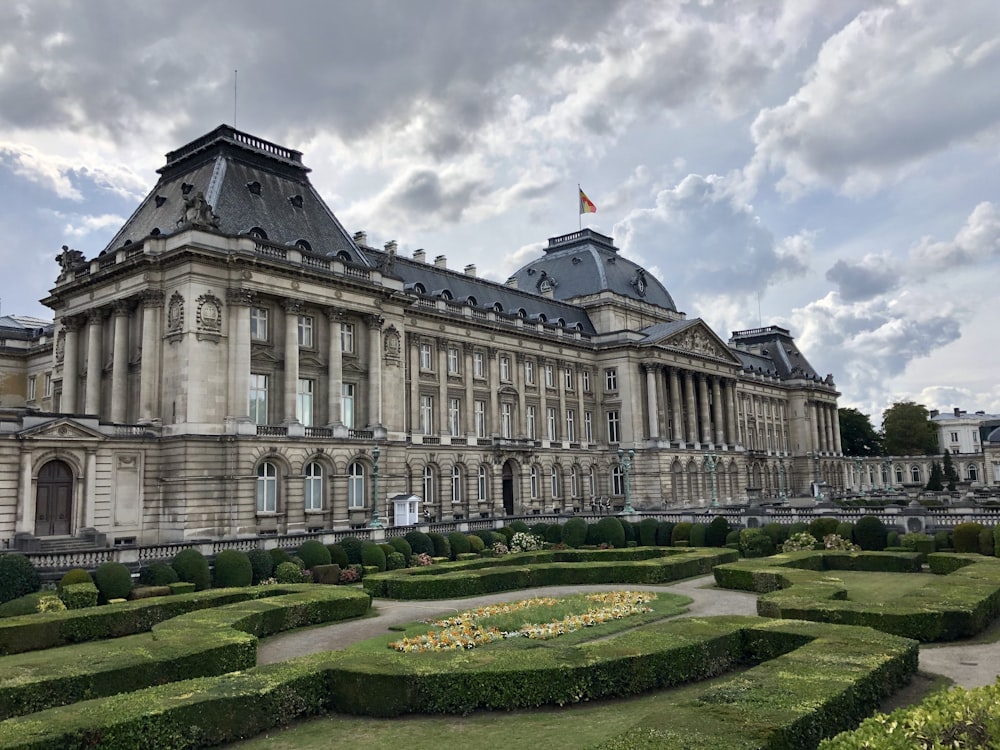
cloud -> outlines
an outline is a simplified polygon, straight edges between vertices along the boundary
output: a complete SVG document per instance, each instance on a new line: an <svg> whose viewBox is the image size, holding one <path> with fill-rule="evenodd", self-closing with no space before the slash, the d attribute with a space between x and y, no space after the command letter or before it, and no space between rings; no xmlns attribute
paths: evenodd
<svg viewBox="0 0 1000 750"><path fill-rule="evenodd" d="M839 260L826 272L826 279L837 285L840 298L846 302L855 302L867 300L898 288L901 280L899 271L889 255L866 254L858 263Z"/></svg>
<svg viewBox="0 0 1000 750"><path fill-rule="evenodd" d="M910 250L910 257L922 273L932 273L960 267L978 265L1000 258L1000 210L990 202L982 202L975 207L953 240L945 241L935 241L925 237Z"/></svg>
<svg viewBox="0 0 1000 750"><path fill-rule="evenodd" d="M67 217L68 221L63 230L68 236L79 238L96 231L111 229L116 230L125 223L125 218L116 214L102 214L100 215L75 215Z"/></svg>

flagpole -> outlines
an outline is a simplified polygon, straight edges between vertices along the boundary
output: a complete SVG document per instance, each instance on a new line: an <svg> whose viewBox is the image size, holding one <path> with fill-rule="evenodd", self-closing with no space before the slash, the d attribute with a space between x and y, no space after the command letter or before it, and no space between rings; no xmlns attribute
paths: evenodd
<svg viewBox="0 0 1000 750"><path fill-rule="evenodd" d="M578 183L578 219L578 231L582 231L582 213L580 203L580 195L582 191L581 185Z"/></svg>

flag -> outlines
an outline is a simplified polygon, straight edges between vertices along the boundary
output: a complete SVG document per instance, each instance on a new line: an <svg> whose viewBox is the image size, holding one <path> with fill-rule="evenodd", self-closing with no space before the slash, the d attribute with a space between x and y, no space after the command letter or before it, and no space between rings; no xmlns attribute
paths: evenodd
<svg viewBox="0 0 1000 750"><path fill-rule="evenodd" d="M596 205L591 201L581 189L579 189L579 214L592 213L596 213L597 211Z"/></svg>

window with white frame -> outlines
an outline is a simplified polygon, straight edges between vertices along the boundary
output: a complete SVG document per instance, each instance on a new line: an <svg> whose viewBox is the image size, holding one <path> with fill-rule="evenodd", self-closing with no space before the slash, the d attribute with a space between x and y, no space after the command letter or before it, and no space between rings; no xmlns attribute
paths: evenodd
<svg viewBox="0 0 1000 750"><path fill-rule="evenodd" d="M37 383L36 385L37 376L33 375L29 376L27 384L27 390L26 397L27 401L33 401L36 399Z"/></svg>
<svg viewBox="0 0 1000 750"><path fill-rule="evenodd" d="M299 315L297 320L298 340L298 346L305 348L313 348L314 344L314 340L313 336L314 330L314 320L312 316Z"/></svg>
<svg viewBox="0 0 1000 750"><path fill-rule="evenodd" d="M499 358L499 366L500 380L503 382L510 382L511 378L511 362L510 357L505 355Z"/></svg>
<svg viewBox="0 0 1000 750"><path fill-rule="evenodd" d="M264 425L268 424L268 376L263 374L251 373L250 377L249 392L249 417L255 424Z"/></svg>
<svg viewBox="0 0 1000 750"><path fill-rule="evenodd" d="M584 411L584 437L587 443L593 443L593 416L591 411Z"/></svg>
<svg viewBox="0 0 1000 750"><path fill-rule="evenodd" d="M575 465L571 468L571 497L576 498L580 497L580 470L579 466Z"/></svg>
<svg viewBox="0 0 1000 750"><path fill-rule="evenodd" d="M251 307L250 312L250 323L251 339L257 341L264 341L268 340L268 309L261 307Z"/></svg>
<svg viewBox="0 0 1000 750"><path fill-rule="evenodd" d="M428 435L433 433L433 421L434 401L432 396L428 395L420 395L420 402L419 414L420 424L420 430L422 434Z"/></svg>
<svg viewBox="0 0 1000 750"><path fill-rule="evenodd" d="M539 475L538 466L533 464L530 468L529 477L529 495L532 500L537 499L539 495Z"/></svg>
<svg viewBox="0 0 1000 750"><path fill-rule="evenodd" d="M533 405L526 406L525 423L526 438L534 440L536 437L536 407Z"/></svg>
<svg viewBox="0 0 1000 750"><path fill-rule="evenodd" d="M993 479L995 483L1000 483L1000 462L993 462L993 475L994 475Z"/></svg>
<svg viewBox="0 0 1000 750"><path fill-rule="evenodd" d="M315 381L311 379L303 379L299 378L297 383L296 404L296 419L304 426L313 426L313 404Z"/></svg>
<svg viewBox="0 0 1000 750"><path fill-rule="evenodd" d="M551 441L556 440L557 436L556 409L552 407L546 407L546 433L547 439Z"/></svg>
<svg viewBox="0 0 1000 750"><path fill-rule="evenodd" d="M903 470L901 466L894 466L895 482L898 484L902 484L904 480L903 475Z"/></svg>
<svg viewBox="0 0 1000 750"><path fill-rule="evenodd" d="M914 464L911 468L911 481L916 483L921 481L921 474L920 467Z"/></svg>
<svg viewBox="0 0 1000 750"><path fill-rule="evenodd" d="M568 367L564 369L564 384L566 390L574 390L575 385L574 384L574 374L573 369Z"/></svg>
<svg viewBox="0 0 1000 750"><path fill-rule="evenodd" d="M461 415L461 399L457 398L450 398L448 406L449 410L449 431L451 436L459 436L462 434Z"/></svg>
<svg viewBox="0 0 1000 750"><path fill-rule="evenodd" d="M501 436L506 439L510 439L512 436L512 404L508 403L501 403Z"/></svg>
<svg viewBox="0 0 1000 750"><path fill-rule="evenodd" d="M436 495L435 491L436 487L434 472L431 466L428 465L424 467L422 480L423 486L423 497L425 507L433 507Z"/></svg>
<svg viewBox="0 0 1000 750"><path fill-rule="evenodd" d="M420 343L419 352L419 366L421 370L428 371L433 370L433 352L431 344L427 342Z"/></svg>
<svg viewBox="0 0 1000 750"><path fill-rule="evenodd" d="M534 385L535 381L534 366L534 361L525 359L524 364L524 370L525 384L530 385Z"/></svg>
<svg viewBox="0 0 1000 750"><path fill-rule="evenodd" d="M565 439L570 442L576 442L575 425L575 411L571 409L566 411L566 430Z"/></svg>
<svg viewBox="0 0 1000 750"><path fill-rule="evenodd" d="M620 421L619 412L616 410L612 410L607 413L607 427L608 443L620 443Z"/></svg>
<svg viewBox="0 0 1000 750"><path fill-rule="evenodd" d="M966 477L968 481L973 482L978 481L978 470L975 464L970 463L967 467Z"/></svg>
<svg viewBox="0 0 1000 750"><path fill-rule="evenodd" d="M584 369L582 372L582 384L584 392L591 392L591 386L590 373L588 369Z"/></svg>
<svg viewBox="0 0 1000 750"><path fill-rule="evenodd" d="M488 500L488 489L489 485L488 478L488 471L486 466L481 464L478 469L478 479L477 483L478 501L484 501Z"/></svg>
<svg viewBox="0 0 1000 750"><path fill-rule="evenodd" d="M449 375L456 375L460 374L460 350L456 347L448 347L447 352L447 371Z"/></svg>
<svg viewBox="0 0 1000 750"><path fill-rule="evenodd" d="M341 322L341 353L353 354L355 351L355 327L353 323Z"/></svg>
<svg viewBox="0 0 1000 750"><path fill-rule="evenodd" d="M45 398L50 398L52 395L53 386L52 385L52 374L47 372L44 376L44 389L43 393Z"/></svg>
<svg viewBox="0 0 1000 750"><path fill-rule="evenodd" d="M605 371L605 390L610 392L618 390L617 372L616 368L607 368Z"/></svg>
<svg viewBox="0 0 1000 750"><path fill-rule="evenodd" d="M278 488L277 471L275 464L266 461L257 466L256 495L256 507L257 513L275 513L277 509L277 492Z"/></svg>
<svg viewBox="0 0 1000 750"><path fill-rule="evenodd" d="M550 476L550 485L551 495L553 498L557 498L561 496L560 477L560 471L558 465L552 464Z"/></svg>
<svg viewBox="0 0 1000 750"><path fill-rule="evenodd" d="M451 500L452 504L458 504L462 503L463 496L462 489L462 472L460 467L457 464L452 467L451 480Z"/></svg>
<svg viewBox="0 0 1000 750"><path fill-rule="evenodd" d="M612 478L612 495L624 495L624 475L622 467L619 465L615 465L612 470L611 476Z"/></svg>
<svg viewBox="0 0 1000 750"><path fill-rule="evenodd" d="M595 497L597 494L597 484L596 467L590 466L588 473L588 489L590 497Z"/></svg>
<svg viewBox="0 0 1000 750"><path fill-rule="evenodd" d="M482 400L476 400L474 403L474 415L476 438L483 438L487 436L486 417L486 402Z"/></svg>
<svg viewBox="0 0 1000 750"><path fill-rule="evenodd" d="M347 428L352 430L355 426L355 384L351 383L342 383L341 406L341 422Z"/></svg>
<svg viewBox="0 0 1000 750"><path fill-rule="evenodd" d="M957 432L951 432L950 435L950 439L952 443L957 443L959 440L959 433Z"/></svg>
<svg viewBox="0 0 1000 750"><path fill-rule="evenodd" d="M348 508L364 508L366 505L366 496L365 467L361 462L355 461L350 464L348 468Z"/></svg>
<svg viewBox="0 0 1000 750"><path fill-rule="evenodd" d="M475 378L485 378L485 359L484 352L476 350L473 354L473 373Z"/></svg>
<svg viewBox="0 0 1000 750"><path fill-rule="evenodd" d="M304 493L304 503L306 511L321 511L323 508L323 471L322 466L318 462L312 461L307 464L305 468Z"/></svg>
<svg viewBox="0 0 1000 750"><path fill-rule="evenodd" d="M550 364L544 364L544 376L545 386L548 388L552 388L555 386L554 377L554 367Z"/></svg>

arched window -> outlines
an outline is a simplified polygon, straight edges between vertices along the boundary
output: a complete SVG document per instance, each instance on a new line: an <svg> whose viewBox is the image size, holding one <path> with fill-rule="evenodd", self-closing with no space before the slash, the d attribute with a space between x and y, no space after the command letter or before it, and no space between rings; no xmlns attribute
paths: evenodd
<svg viewBox="0 0 1000 750"><path fill-rule="evenodd" d="M488 489L489 485L488 478L488 472L485 465L480 465L478 471L478 501L484 501L488 500Z"/></svg>
<svg viewBox="0 0 1000 750"><path fill-rule="evenodd" d="M539 473L537 465L533 465L530 467L529 482L529 494L531 499L537 499L539 495Z"/></svg>
<svg viewBox="0 0 1000 750"><path fill-rule="evenodd" d="M255 239L261 239L265 240L268 239L267 233L262 228L258 227L253 227L248 231L248 235Z"/></svg>
<svg viewBox="0 0 1000 750"><path fill-rule="evenodd" d="M435 502L435 489L434 472L428 464L423 471L423 497L425 507L432 507Z"/></svg>
<svg viewBox="0 0 1000 750"><path fill-rule="evenodd" d="M621 465L615 465L612 470L611 479L612 477L612 495L624 495L624 474Z"/></svg>
<svg viewBox="0 0 1000 750"><path fill-rule="evenodd" d="M966 471L967 480L973 482L978 481L978 472L976 464L969 464L967 467L967 473Z"/></svg>
<svg viewBox="0 0 1000 750"><path fill-rule="evenodd" d="M898 465L894 467L895 483L900 484L904 483L903 472L903 468Z"/></svg>
<svg viewBox="0 0 1000 750"><path fill-rule="evenodd" d="M561 493L560 471L558 465L554 464L551 469L550 482L551 496L554 498L560 497Z"/></svg>
<svg viewBox="0 0 1000 750"><path fill-rule="evenodd" d="M919 465L912 465L910 470L911 476L911 481L915 483L921 482L921 473Z"/></svg>
<svg viewBox="0 0 1000 750"><path fill-rule="evenodd" d="M501 303L497 302L493 304L492 308L494 312L498 313L502 313L503 311L503 307Z"/></svg>
<svg viewBox="0 0 1000 750"><path fill-rule="evenodd" d="M348 469L348 508L365 508L366 502L365 467L359 462L352 462Z"/></svg>
<svg viewBox="0 0 1000 750"><path fill-rule="evenodd" d="M265 461L259 465L257 469L256 492L256 509L258 513L275 513L277 509L277 469L274 463Z"/></svg>
<svg viewBox="0 0 1000 750"><path fill-rule="evenodd" d="M590 466L588 474L588 490L591 498L595 497L597 494L596 467Z"/></svg>
<svg viewBox="0 0 1000 750"><path fill-rule="evenodd" d="M323 509L323 468L319 463L314 461L307 464L305 468L304 498L305 510L310 511L318 511Z"/></svg>
<svg viewBox="0 0 1000 750"><path fill-rule="evenodd" d="M571 495L574 499L580 497L580 470L579 466L574 465L571 470Z"/></svg>
<svg viewBox="0 0 1000 750"><path fill-rule="evenodd" d="M297 248L303 251L307 252L311 252L312 250L311 244L305 239L299 239L294 243Z"/></svg>
<svg viewBox="0 0 1000 750"><path fill-rule="evenodd" d="M463 498L462 487L462 472L460 466L456 464L452 467L451 478L451 502L454 504L460 504Z"/></svg>
<svg viewBox="0 0 1000 750"><path fill-rule="evenodd" d="M474 307L478 305L477 299L473 296L468 296L465 301L468 306Z"/></svg>

